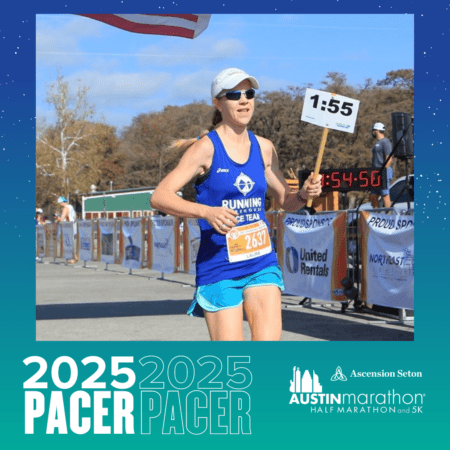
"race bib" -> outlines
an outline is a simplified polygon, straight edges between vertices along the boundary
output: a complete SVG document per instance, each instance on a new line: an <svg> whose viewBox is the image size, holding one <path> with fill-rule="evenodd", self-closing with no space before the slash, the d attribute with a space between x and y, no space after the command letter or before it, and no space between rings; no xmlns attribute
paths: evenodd
<svg viewBox="0 0 450 450"><path fill-rule="evenodd" d="M229 262L237 262L250 259L270 253L272 250L272 246L267 226L265 222L261 220L260 221L253 223L236 227L226 234L226 239Z"/></svg>

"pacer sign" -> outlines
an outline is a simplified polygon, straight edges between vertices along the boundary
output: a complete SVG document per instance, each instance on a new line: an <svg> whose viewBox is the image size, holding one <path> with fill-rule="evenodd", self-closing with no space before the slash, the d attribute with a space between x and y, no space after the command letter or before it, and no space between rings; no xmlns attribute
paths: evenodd
<svg viewBox="0 0 450 450"><path fill-rule="evenodd" d="M346 300L341 282L347 273L346 224L346 212L308 216L288 214L283 222L284 227L283 236L284 255L283 260L283 274L285 285L285 293L324 300Z"/></svg>
<svg viewBox="0 0 450 450"><path fill-rule="evenodd" d="M306 89L304 104L302 112L301 120L310 123L326 128L333 129L346 132L353 133L355 125L360 102L357 100L323 91L311 89Z"/></svg>

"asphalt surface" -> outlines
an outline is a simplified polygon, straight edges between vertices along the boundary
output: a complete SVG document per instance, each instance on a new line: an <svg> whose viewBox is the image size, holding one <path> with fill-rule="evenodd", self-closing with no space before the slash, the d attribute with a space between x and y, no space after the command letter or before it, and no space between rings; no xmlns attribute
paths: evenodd
<svg viewBox="0 0 450 450"><path fill-rule="evenodd" d="M186 313L194 293L194 276L182 273L163 274L145 269L131 271L119 265L107 265L102 262L80 262L66 265L62 259L44 258L43 262L36 262L36 341L209 341L209 336L204 319L188 317ZM282 341L414 341L414 321L399 322L396 317L380 316L369 311L357 312L351 305L343 315L340 302L329 302L312 299L310 306L300 305L303 297L282 295L283 323ZM244 335L246 340L250 340L250 328L245 320Z"/></svg>

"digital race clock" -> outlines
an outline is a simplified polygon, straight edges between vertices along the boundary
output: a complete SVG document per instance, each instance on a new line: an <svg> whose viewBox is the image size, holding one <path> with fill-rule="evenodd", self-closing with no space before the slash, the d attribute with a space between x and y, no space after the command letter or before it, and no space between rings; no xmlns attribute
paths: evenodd
<svg viewBox="0 0 450 450"><path fill-rule="evenodd" d="M351 168L347 169L332 169L320 170L319 172L322 176L322 192L329 192L336 191L345 192L357 190L377 190L386 188L386 170L380 171L380 169L364 168ZM301 187L312 171L301 170L298 174L299 181Z"/></svg>

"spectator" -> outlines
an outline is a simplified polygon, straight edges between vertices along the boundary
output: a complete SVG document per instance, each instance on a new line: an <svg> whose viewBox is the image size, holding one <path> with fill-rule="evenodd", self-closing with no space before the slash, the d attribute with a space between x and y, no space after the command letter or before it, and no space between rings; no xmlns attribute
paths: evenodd
<svg viewBox="0 0 450 450"><path fill-rule="evenodd" d="M386 168L387 184L386 189L375 190L371 191L371 203L374 208L378 208L379 206L378 196L381 195L383 200L383 206L387 208L391 206L391 201L389 193L390 185L393 175L393 170L392 165L393 159L390 155L392 151L392 146L390 140L385 137L385 124L378 122L373 125L372 131L372 135L377 141L372 150L372 168L378 169L382 167L386 160L387 161L385 167Z"/></svg>
<svg viewBox="0 0 450 450"><path fill-rule="evenodd" d="M60 196L57 201L62 207L62 211L60 216L55 219L60 222L65 220L69 222L73 222L74 226L73 225L74 236L76 236L76 215L74 207L68 203L67 199L63 196ZM73 264L78 261L78 256L75 251L75 258L68 261L68 263Z"/></svg>

